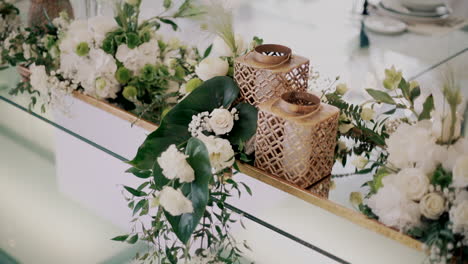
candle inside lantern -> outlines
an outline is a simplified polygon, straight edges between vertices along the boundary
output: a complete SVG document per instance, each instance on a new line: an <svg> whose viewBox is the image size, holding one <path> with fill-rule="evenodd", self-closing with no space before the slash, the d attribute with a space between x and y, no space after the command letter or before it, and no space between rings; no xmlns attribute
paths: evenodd
<svg viewBox="0 0 468 264"><path fill-rule="evenodd" d="M303 57L299 56L293 54L291 49L285 46L273 44L267 44L258 46L251 52L239 57L235 61L235 67L234 78L240 89L241 100L249 103L255 106L272 98L281 96L284 93L290 91L306 91L308 86L309 70L309 60Z"/></svg>
<svg viewBox="0 0 468 264"><path fill-rule="evenodd" d="M303 188L307 188L326 177L330 175L334 160L334 153L338 125L339 109L333 106L320 103L320 99L314 95L303 92L288 92L277 98L273 98L259 105L259 114L255 150L256 159L254 163L257 167Z"/></svg>

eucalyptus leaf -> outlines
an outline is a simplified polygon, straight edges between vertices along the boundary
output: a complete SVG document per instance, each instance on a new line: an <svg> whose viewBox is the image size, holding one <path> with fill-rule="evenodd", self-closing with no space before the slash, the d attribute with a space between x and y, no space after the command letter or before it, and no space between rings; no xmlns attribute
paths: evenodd
<svg viewBox="0 0 468 264"><path fill-rule="evenodd" d="M145 199L141 200L136 204L136 205L133 211L133 215L137 214L139 210L143 208L145 204L146 202L147 204L147 200L143 200Z"/></svg>
<svg viewBox="0 0 468 264"><path fill-rule="evenodd" d="M152 172L149 170L140 170L134 167L133 167L126 170L127 173L131 173L135 176L139 178L141 178L145 179L150 177Z"/></svg>
<svg viewBox="0 0 468 264"><path fill-rule="evenodd" d="M194 170L195 172L195 180L190 183L186 183L182 185L182 192L192 203L194 209L193 213L188 213L177 216L172 216L169 212L164 211L165 216L171 225L174 232L179 239L183 244L187 243L198 225L205 212L209 197L209 190L208 185L213 176L211 172L211 167L207 149L203 142L195 138L191 138L188 142L186 149L187 161Z"/></svg>
<svg viewBox="0 0 468 264"><path fill-rule="evenodd" d="M204 52L203 59L208 57L210 54L212 50L213 45L211 44Z"/></svg>
<svg viewBox="0 0 468 264"><path fill-rule="evenodd" d="M169 19L166 19L160 18L160 21L171 26L174 31L177 31L178 27L178 25L173 21Z"/></svg>
<svg viewBox="0 0 468 264"><path fill-rule="evenodd" d="M145 196L146 194L145 192L137 190L127 186L124 186L124 190L125 189L130 193L133 195L138 197Z"/></svg>
<svg viewBox="0 0 468 264"><path fill-rule="evenodd" d="M383 91L371 89L366 89L366 90L370 96L372 96L376 101L380 102L394 105L396 104L392 97L390 95Z"/></svg>
<svg viewBox="0 0 468 264"><path fill-rule="evenodd" d="M232 78L223 76L225 77L216 77L204 82L201 86L196 89L167 113L162 121L160 126L157 130L150 134L140 147L134 159L128 163L142 170L147 170L152 168L155 162L156 158L172 144L178 145L188 140L191 136L188 130L188 124L192 121L192 116L205 111L210 112L214 109L221 107L228 108L237 98L239 93L239 89Z"/></svg>
<svg viewBox="0 0 468 264"><path fill-rule="evenodd" d="M122 236L117 236L111 239L111 240L116 241L124 241L130 236L128 235L120 235Z"/></svg>
<svg viewBox="0 0 468 264"><path fill-rule="evenodd" d="M138 234L135 234L135 235L129 238L126 242L130 244L135 244L138 240Z"/></svg>

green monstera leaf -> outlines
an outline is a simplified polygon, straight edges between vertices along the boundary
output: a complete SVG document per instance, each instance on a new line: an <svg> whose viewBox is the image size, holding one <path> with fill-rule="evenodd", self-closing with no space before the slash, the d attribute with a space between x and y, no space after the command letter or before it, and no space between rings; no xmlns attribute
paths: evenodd
<svg viewBox="0 0 468 264"><path fill-rule="evenodd" d="M178 145L185 142L191 137L188 131L188 124L192 121L192 116L205 111L211 112L215 108L223 107L227 108L237 99L239 92L239 88L231 77L215 77L205 82L188 96L169 111L162 121L160 126L157 130L150 134L140 147L135 158L128 163L141 170L145 170L152 169L157 157L172 144Z"/></svg>
<svg viewBox="0 0 468 264"><path fill-rule="evenodd" d="M258 111L255 107L246 103L242 103L234 107L238 110L239 120L235 122L234 126L232 130L228 135L227 138L232 145L238 145L242 142L249 140L256 132L257 125Z"/></svg>
<svg viewBox="0 0 468 264"><path fill-rule="evenodd" d="M194 209L193 213L188 213L177 216L172 216L169 212L164 211L166 218L171 225L174 232L181 242L185 244L187 243L198 225L205 212L209 196L209 183L212 177L210 162L207 149L203 143L199 139L191 138L187 144L185 154L188 155L187 161L194 170L195 172L195 180L190 183L185 183L181 185L182 192L192 203Z"/></svg>

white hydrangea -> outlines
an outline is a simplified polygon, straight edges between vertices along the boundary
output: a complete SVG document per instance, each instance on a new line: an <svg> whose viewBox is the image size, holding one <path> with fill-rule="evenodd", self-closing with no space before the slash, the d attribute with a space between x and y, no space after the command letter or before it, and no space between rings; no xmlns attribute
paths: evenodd
<svg viewBox="0 0 468 264"><path fill-rule="evenodd" d="M37 65L33 64L28 68L31 72L30 81L30 83L33 89L37 91L42 95L40 96L47 96L49 92L48 74L47 73L44 65Z"/></svg>
<svg viewBox="0 0 468 264"><path fill-rule="evenodd" d="M159 204L169 213L174 216L181 215L185 213L193 213L193 205L191 201L184 196L180 189L176 190L169 186L165 186L162 190L159 197Z"/></svg>
<svg viewBox="0 0 468 264"><path fill-rule="evenodd" d="M388 226L396 228L401 231L405 231L413 227L416 227L420 225L420 216L421 216L418 204L408 199L406 195L400 191L398 187L392 184L392 178L397 175L388 175L384 177L384 182L383 187L380 188L376 194L372 196L365 202L379 218L379 221Z"/></svg>
<svg viewBox="0 0 468 264"><path fill-rule="evenodd" d="M216 136L206 136L201 133L198 137L205 145L208 151L211 165L215 172L218 172L233 165L235 161L234 157L235 153L229 141L225 139L214 137Z"/></svg>
<svg viewBox="0 0 468 264"><path fill-rule="evenodd" d="M76 72L72 74L75 80L79 82L84 89L84 93L100 98L115 98L121 87L115 77L115 73L117 70L117 65L114 58L100 49L91 49L88 56L84 59L77 62Z"/></svg>
<svg viewBox="0 0 468 264"><path fill-rule="evenodd" d="M463 155L458 158L455 163L453 169L453 183L452 181L453 186L460 188L463 188L468 187L468 155Z"/></svg>
<svg viewBox="0 0 468 264"><path fill-rule="evenodd" d="M167 150L161 154L157 161L163 171L164 176L169 179L176 179L176 178L180 179L180 182L191 182L195 179L195 175L194 171L191 167L186 160L188 156L179 151L174 144L169 146Z"/></svg>
<svg viewBox="0 0 468 264"><path fill-rule="evenodd" d="M118 25L113 17L107 16L97 16L89 19L88 22L89 31L92 33L94 39L94 43L96 47L101 47L103 42L106 37L106 34L118 28Z"/></svg>
<svg viewBox="0 0 468 264"><path fill-rule="evenodd" d="M403 124L399 125L396 131L390 135L390 137L386 140L387 150L389 154L388 159L389 163L399 168L404 168L413 167L415 163L416 165L429 162L433 163L437 162L427 155L433 151L436 144L436 139L431 134L430 130L424 127L424 123L421 122L416 125Z"/></svg>
<svg viewBox="0 0 468 264"><path fill-rule="evenodd" d="M120 45L117 50L116 57L126 68L138 74L143 67L148 64L155 65L158 60L159 48L157 39L152 39L151 41L144 43L138 47L131 49L125 44Z"/></svg>
<svg viewBox="0 0 468 264"><path fill-rule="evenodd" d="M468 199L466 198L462 200L451 207L449 214L450 218L450 220L453 224L453 228L452 228L455 233L461 234L466 238L464 239L468 238Z"/></svg>

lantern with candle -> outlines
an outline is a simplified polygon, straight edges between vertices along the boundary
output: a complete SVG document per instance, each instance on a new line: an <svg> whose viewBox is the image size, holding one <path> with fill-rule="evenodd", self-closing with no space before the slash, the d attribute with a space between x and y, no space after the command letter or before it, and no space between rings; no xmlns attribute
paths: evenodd
<svg viewBox="0 0 468 264"><path fill-rule="evenodd" d="M309 188L329 176L334 162L334 152L338 125L339 109L333 106L321 103L318 97L305 92L288 92L279 97L270 99L259 105L258 124L255 148L255 166L302 188Z"/></svg>

